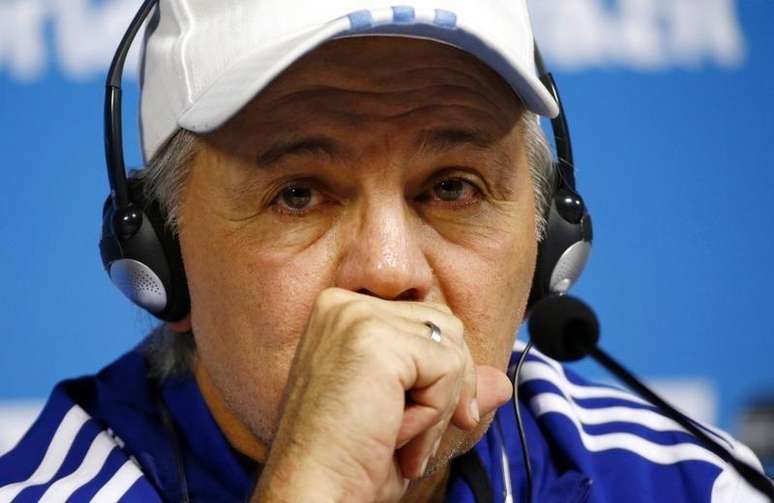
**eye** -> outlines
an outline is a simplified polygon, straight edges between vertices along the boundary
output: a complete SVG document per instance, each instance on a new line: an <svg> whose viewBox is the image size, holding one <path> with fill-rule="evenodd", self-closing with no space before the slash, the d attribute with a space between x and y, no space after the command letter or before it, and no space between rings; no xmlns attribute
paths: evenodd
<svg viewBox="0 0 774 503"><path fill-rule="evenodd" d="M466 187L464 181L457 179L447 179L449 180L444 180L436 184L433 188L434 194L441 200L449 202L456 201L464 196Z"/></svg>
<svg viewBox="0 0 774 503"><path fill-rule="evenodd" d="M294 183L284 187L277 195L271 204L277 207L279 211L290 213L302 213L310 209L320 203L322 197L319 192L308 184L300 183Z"/></svg>
<svg viewBox="0 0 774 503"><path fill-rule="evenodd" d="M300 210L305 208L312 200L312 191L307 187L292 186L284 189L280 195L282 202L291 209Z"/></svg>
<svg viewBox="0 0 774 503"><path fill-rule="evenodd" d="M447 178L436 181L434 184L426 193L420 195L419 200L425 202L430 202L449 203L462 206L476 202L480 197L480 191L473 183L461 178Z"/></svg>

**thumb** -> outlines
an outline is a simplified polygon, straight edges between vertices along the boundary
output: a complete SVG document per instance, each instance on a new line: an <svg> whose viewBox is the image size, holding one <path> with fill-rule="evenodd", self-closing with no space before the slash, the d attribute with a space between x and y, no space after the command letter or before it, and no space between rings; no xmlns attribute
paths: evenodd
<svg viewBox="0 0 774 503"><path fill-rule="evenodd" d="M477 398L480 411L482 415L487 414L509 401L513 394L513 388L511 383L506 374L502 371L496 368L485 365L480 365L476 367L477 375Z"/></svg>

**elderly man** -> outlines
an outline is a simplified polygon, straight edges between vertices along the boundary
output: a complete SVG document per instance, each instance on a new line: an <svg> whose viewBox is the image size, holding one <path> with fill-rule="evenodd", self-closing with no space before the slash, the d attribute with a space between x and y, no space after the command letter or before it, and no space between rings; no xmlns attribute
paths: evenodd
<svg viewBox="0 0 774 503"><path fill-rule="evenodd" d="M374 1L162 0L148 29L144 65L141 121L147 168L132 180L134 204L144 210L157 203L165 221L155 230L179 239L185 280L164 292L159 305L135 292L132 298L167 321L137 348L94 376L60 383L35 424L14 450L0 460L0 501L494 501L750 501L757 497L731 470L670 421L625 392L588 384L537 352L525 365L520 406L530 450L532 476L527 480L511 404L512 387L506 374L516 331L525 313L554 183L551 155L535 114L556 115L556 103L535 76L531 36L524 1L415 1L393 6ZM172 294L183 296L171 315ZM745 448L716 433L743 455Z"/></svg>

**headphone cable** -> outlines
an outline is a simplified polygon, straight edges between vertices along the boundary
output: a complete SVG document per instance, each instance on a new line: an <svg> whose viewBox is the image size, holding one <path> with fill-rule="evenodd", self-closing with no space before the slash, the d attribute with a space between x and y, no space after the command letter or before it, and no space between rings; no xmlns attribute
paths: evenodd
<svg viewBox="0 0 774 503"><path fill-rule="evenodd" d="M520 355L511 379L513 387L513 392L512 403L516 419L526 476L526 503L532 503L532 489L533 485L532 478L532 470L527 441L520 409L518 405L519 400L518 395L518 381L524 363L529 352L532 347L532 342L529 341Z"/></svg>

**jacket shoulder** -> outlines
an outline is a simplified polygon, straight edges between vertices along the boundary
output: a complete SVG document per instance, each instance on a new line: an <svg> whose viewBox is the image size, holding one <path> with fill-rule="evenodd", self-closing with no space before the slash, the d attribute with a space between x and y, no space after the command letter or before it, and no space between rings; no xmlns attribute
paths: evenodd
<svg viewBox="0 0 774 503"><path fill-rule="evenodd" d="M134 459L124 451L122 441L88 414L80 404L68 392L73 386L88 390L91 384L88 377L72 382L67 386L60 384L55 388L37 419L15 447L0 458L0 502L33 501L161 501Z"/></svg>
<svg viewBox="0 0 774 503"><path fill-rule="evenodd" d="M742 480L735 470L702 445L700 441L650 403L628 391L615 387L593 383L532 348L524 365L519 383L519 394L546 434L552 447L552 454L560 458L563 463L589 476L593 482L590 501L651 501L762 502L766 500ZM760 463L751 450L722 430L696 422L699 427L733 454L759 468ZM519 353L525 346L519 343L514 349Z"/></svg>

